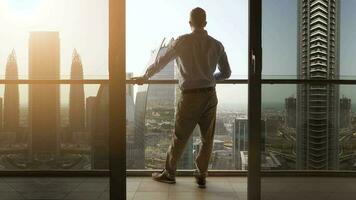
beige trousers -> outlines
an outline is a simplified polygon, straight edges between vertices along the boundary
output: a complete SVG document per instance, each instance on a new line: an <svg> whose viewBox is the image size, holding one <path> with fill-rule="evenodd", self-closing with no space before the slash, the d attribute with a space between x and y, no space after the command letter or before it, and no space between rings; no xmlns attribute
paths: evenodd
<svg viewBox="0 0 356 200"><path fill-rule="evenodd" d="M171 144L167 152L165 171L171 176L175 176L176 168L178 160L179 160L192 133L197 124L199 125L201 134L201 143L199 151L195 161L196 169L196 173L202 176L206 176L213 146L216 116L216 110L218 101L215 91L203 91L205 92L189 93L183 93L178 101L175 125L175 131L172 137Z"/></svg>

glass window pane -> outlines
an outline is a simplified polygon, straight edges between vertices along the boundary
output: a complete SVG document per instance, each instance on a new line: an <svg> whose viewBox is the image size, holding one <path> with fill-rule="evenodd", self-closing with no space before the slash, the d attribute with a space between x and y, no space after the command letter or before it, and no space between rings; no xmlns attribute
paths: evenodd
<svg viewBox="0 0 356 200"><path fill-rule="evenodd" d="M76 49L82 60L84 77L89 78L108 78L108 0L78 0L74 1L68 0L45 0L13 1L3 0L0 3L0 23L3 27L0 33L0 41L1 45L0 54L0 62L4 64L0 66L3 74L5 71L5 63L10 53L14 50L18 66L18 74L20 78L32 78L46 79L51 78L49 73L39 74L31 71L35 65L42 70L47 69L36 64L37 55L44 61L45 57L53 58L52 63L46 60L47 64L53 65L56 69L56 75L62 78L70 78L72 57Z"/></svg>
<svg viewBox="0 0 356 200"><path fill-rule="evenodd" d="M266 173L274 171L272 178L268 176L262 178L262 199L288 198L295 197L299 199L318 198L329 198L336 199L342 195L351 193L353 188L344 186L353 184L351 179L341 176L337 178L331 174L322 177L322 172L338 172L355 170L355 139L354 128L355 124L354 115L355 110L354 103L356 96L354 85L320 84L293 84L281 85L276 84L272 85L264 85L262 95L262 118L265 122L263 149L261 153L262 159L261 169Z"/></svg>
<svg viewBox="0 0 356 200"><path fill-rule="evenodd" d="M174 128L176 107L180 92L176 85L172 84L151 84L138 87L134 97L128 94L126 106L127 114L127 169L160 169L164 168L167 150L169 146ZM215 132L215 137L213 153L210 161L209 168L215 170L247 170L247 139L248 135L247 124L247 85L217 85L217 93L219 100ZM194 130L192 136L188 142L179 164L178 169L195 169L194 160L197 155L201 143L199 125ZM236 94L232 95L228 91L240 91ZM127 86L133 88L132 84ZM135 104L132 102L135 97Z"/></svg>
<svg viewBox="0 0 356 200"><path fill-rule="evenodd" d="M263 78L273 78L277 79L282 78L297 78L298 54L298 11L297 0L286 0L282 1L276 0L262 0L262 41L263 55L262 62L263 66L262 73Z"/></svg>
<svg viewBox="0 0 356 200"><path fill-rule="evenodd" d="M169 44L172 38L175 39L179 36L191 32L189 24L189 14L192 9L199 6L206 10L208 23L206 28L209 34L223 43L229 59L232 70L233 78L247 78L248 38L248 0L236 1L230 0L222 2L217 2L212 0L201 2L187 1L189 2L156 0L151 1L131 0L127 2L127 72L133 72L136 76L143 73L151 56L151 52L159 47L164 39L164 44Z"/></svg>

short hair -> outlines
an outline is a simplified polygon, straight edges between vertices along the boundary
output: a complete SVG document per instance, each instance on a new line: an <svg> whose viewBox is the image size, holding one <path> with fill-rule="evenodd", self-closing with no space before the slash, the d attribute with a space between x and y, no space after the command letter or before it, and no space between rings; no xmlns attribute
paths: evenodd
<svg viewBox="0 0 356 200"><path fill-rule="evenodd" d="M190 20L193 26L197 28L203 28L206 24L206 14L205 10L199 7L197 7L193 9L190 14Z"/></svg>

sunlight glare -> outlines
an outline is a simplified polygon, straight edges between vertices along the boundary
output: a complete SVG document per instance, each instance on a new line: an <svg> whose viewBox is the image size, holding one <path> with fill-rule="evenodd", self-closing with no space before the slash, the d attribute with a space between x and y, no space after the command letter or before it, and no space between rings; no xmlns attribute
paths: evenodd
<svg viewBox="0 0 356 200"><path fill-rule="evenodd" d="M6 8L5 12L7 13L7 17L15 21L16 22L23 23L29 25L30 25L39 17L39 13L41 2L41 0L6 0L5 3L5 8Z"/></svg>

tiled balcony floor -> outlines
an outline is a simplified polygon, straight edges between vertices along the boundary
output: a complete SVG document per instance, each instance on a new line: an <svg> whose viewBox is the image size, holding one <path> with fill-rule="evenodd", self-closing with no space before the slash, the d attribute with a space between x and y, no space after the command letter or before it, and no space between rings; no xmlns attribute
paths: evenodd
<svg viewBox="0 0 356 200"><path fill-rule="evenodd" d="M149 177L141 178L127 178L127 195L129 200L242 200L247 199L246 194L247 189L246 178L240 177L231 178L223 177L209 177L206 190L197 188L192 177L181 177L177 178L177 184L170 185L154 182ZM0 200L22 200L26 199L39 200L51 200L55 199L62 200L109 200L108 187L109 189L109 183L107 178L0 178ZM356 200L356 178L269 178L262 181L262 200L295 200L299 199L306 200Z"/></svg>

